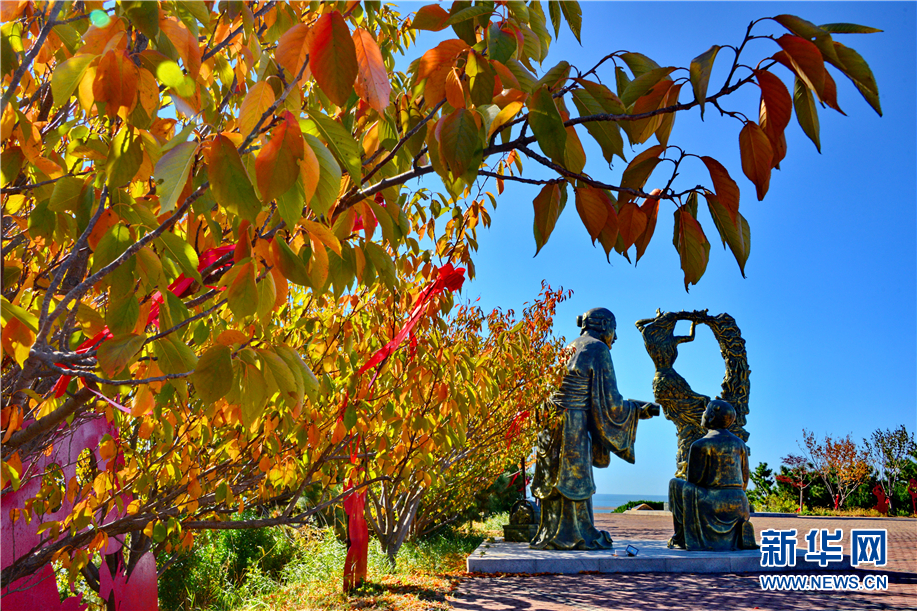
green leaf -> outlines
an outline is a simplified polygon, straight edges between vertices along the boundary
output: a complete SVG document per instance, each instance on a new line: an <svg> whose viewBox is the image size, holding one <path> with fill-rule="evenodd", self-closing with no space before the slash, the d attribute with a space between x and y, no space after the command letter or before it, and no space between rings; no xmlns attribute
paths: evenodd
<svg viewBox="0 0 917 611"><path fill-rule="evenodd" d="M883 30L871 27L848 23L832 23L817 26L822 30L829 33L852 34L858 34L879 33L883 32Z"/></svg>
<svg viewBox="0 0 917 611"><path fill-rule="evenodd" d="M646 72L637 77L629 83L621 95L621 101L628 109L638 99L648 92L657 84L668 76L675 69L671 67L653 69Z"/></svg>
<svg viewBox="0 0 917 611"><path fill-rule="evenodd" d="M343 423L345 427L348 431L353 429L357 422L357 415L355 407L354 402L350 402L345 410L343 417Z"/></svg>
<svg viewBox="0 0 917 611"><path fill-rule="evenodd" d="M320 383L312 371L302 358L298 352L285 345L275 346L275 351L285 361L292 371L301 373L306 396L311 400L314 402L318 399L320 387Z"/></svg>
<svg viewBox="0 0 917 611"><path fill-rule="evenodd" d="M278 212L288 228L295 228L297 224L303 217L303 210L305 203L305 196L304 187L301 179L297 178L289 189L277 197L276 202Z"/></svg>
<svg viewBox="0 0 917 611"><path fill-rule="evenodd" d="M118 223L109 229L99 242L95 250L93 257L93 262L90 273L94 274L123 254L134 241L127 227L120 223Z"/></svg>
<svg viewBox="0 0 917 611"><path fill-rule="evenodd" d="M361 179L361 160L360 147L353 137L341 124L317 111L310 111L309 115L315 124L321 136L325 141L340 164L350 175L355 184L359 184Z"/></svg>
<svg viewBox="0 0 917 611"><path fill-rule="evenodd" d="M582 124L601 147L606 162L611 163L614 155L618 155L622 160L626 161L623 148L624 144L617 123L612 121L590 121ZM599 114L610 114L586 89L577 89L572 92L574 103L581 117Z"/></svg>
<svg viewBox="0 0 917 611"><path fill-rule="evenodd" d="M560 7L572 32L577 40L582 45L580 35L582 21L582 12L578 2L574 1L564 1L560 3Z"/></svg>
<svg viewBox="0 0 917 611"><path fill-rule="evenodd" d="M276 237L272 242L272 251L274 255L274 262L278 267L282 275L289 281L302 286L312 286L307 269L301 258L295 254L282 238Z"/></svg>
<svg viewBox="0 0 917 611"><path fill-rule="evenodd" d="M705 191L704 195L707 201L708 208L721 238L724 248L728 245L738 264L743 277L745 277L744 268L750 253L750 229L747 221L739 212L738 217L738 225L732 221L728 211L719 201L715 194Z"/></svg>
<svg viewBox="0 0 917 611"><path fill-rule="evenodd" d="M526 103L529 110L529 122L540 148L554 163L563 164L567 136L563 120L556 106L551 93L546 86L540 86L532 95Z"/></svg>
<svg viewBox="0 0 917 611"><path fill-rule="evenodd" d="M248 174L236 148L228 138L222 135L218 135L211 145L208 168L208 174L212 194L217 203L236 215L254 224L263 205L256 194Z"/></svg>
<svg viewBox="0 0 917 611"><path fill-rule="evenodd" d="M372 262L380 277L387 287L393 289L397 284L397 275L396 270L391 258L384 248L373 242L367 242L364 247L364 251L368 259Z"/></svg>
<svg viewBox="0 0 917 611"><path fill-rule="evenodd" d="M482 159L483 151L483 143L476 113L460 107L442 119L440 131L441 156L454 177L463 177L468 183L472 182ZM473 174L470 179L466 178L466 174Z"/></svg>
<svg viewBox="0 0 917 611"><path fill-rule="evenodd" d="M515 53L517 45L515 37L504 31L496 24L491 24L487 31L488 33L488 55L490 59L505 64Z"/></svg>
<svg viewBox="0 0 917 611"><path fill-rule="evenodd" d="M137 323L140 312L138 299L132 290L120 290L120 287L115 287L113 282L113 287L110 293L105 320L112 334L116 336L128 333L133 330Z"/></svg>
<svg viewBox="0 0 917 611"><path fill-rule="evenodd" d="M120 187L129 183L140 168L143 161L143 151L140 136L131 127L124 127L117 134L113 140L105 167L108 187Z"/></svg>
<svg viewBox="0 0 917 611"><path fill-rule="evenodd" d="M627 64L636 79L637 78L652 70L661 68L655 61L642 54L629 52L620 55L621 59Z"/></svg>
<svg viewBox="0 0 917 611"><path fill-rule="evenodd" d="M569 63L565 61L561 61L545 73L535 84L532 88L536 89L544 85L551 91L556 91L564 85L570 73L571 68Z"/></svg>
<svg viewBox="0 0 917 611"><path fill-rule="evenodd" d="M560 184L555 182L544 186L534 200L534 225L533 229L536 245L536 256L548 240L565 205L565 201L562 201ZM566 191L566 182L562 190Z"/></svg>
<svg viewBox="0 0 917 611"><path fill-rule="evenodd" d="M796 113L798 123L805 133L815 145L820 154L819 125L815 98L812 92L801 79L797 75L794 85L794 106Z"/></svg>
<svg viewBox="0 0 917 611"><path fill-rule="evenodd" d="M864 98L877 113L882 116L877 83L867 63L855 50L835 42L834 47L838 62L828 59L832 64L843 72L854 84Z"/></svg>
<svg viewBox="0 0 917 611"><path fill-rule="evenodd" d="M171 258L181 267L183 273L197 281L199 283L203 283L198 269L199 261L198 256L193 247L184 239L179 236L169 232L166 232L160 235L160 240Z"/></svg>
<svg viewBox="0 0 917 611"><path fill-rule="evenodd" d="M250 259L246 259L236 264L230 272L226 274L224 282L228 288L226 294L230 308L235 316L242 318L255 314L258 302L258 297L255 276L255 270Z"/></svg>
<svg viewBox="0 0 917 611"><path fill-rule="evenodd" d="M315 193L309 203L310 208L319 216L327 214L337 199L340 188L342 173L340 167L331 152L314 136L310 134L304 134L306 143L311 147L319 163L320 169L318 184Z"/></svg>
<svg viewBox="0 0 917 611"><path fill-rule="evenodd" d="M5 297L0 296L0 318L4 327L13 318L17 319L34 333L38 333L38 318L27 310L19 306L13 304Z"/></svg>
<svg viewBox="0 0 917 611"><path fill-rule="evenodd" d="M58 212L73 211L77 209L79 204L85 182L83 178L66 176L61 178L55 183L48 207L51 211Z"/></svg>
<svg viewBox="0 0 917 611"><path fill-rule="evenodd" d="M259 349L257 351L264 365L263 370L265 377L270 377L278 389L285 402L294 406L301 403L302 399L302 394L297 387L296 378L288 365L283 358L271 351L266 349Z"/></svg>
<svg viewBox="0 0 917 611"><path fill-rule="evenodd" d="M696 100L700 107L701 119L703 119L706 95L714 61L720 47L715 45L708 50L694 59L690 65L690 77Z"/></svg>
<svg viewBox="0 0 917 611"><path fill-rule="evenodd" d="M179 198L186 184L194 162L197 142L185 142L177 145L162 156L157 163L153 175L154 180L161 183L157 186L157 193L160 198L161 213L171 212L175 208Z"/></svg>
<svg viewBox="0 0 917 611"><path fill-rule="evenodd" d="M561 22L561 2L558 0L549 0L548 2L550 18L555 34L555 40L559 39L559 34Z"/></svg>
<svg viewBox="0 0 917 611"><path fill-rule="evenodd" d="M266 381L262 373L253 365L243 363L241 370L241 407L243 423L247 426L252 426L262 415L268 396L266 388Z"/></svg>
<svg viewBox="0 0 917 611"><path fill-rule="evenodd" d="M130 333L122 335L117 335L105 341L98 347L97 356L99 366L108 376L113 377L122 371L133 362L134 358L140 351L146 339L145 335Z"/></svg>
<svg viewBox="0 0 917 611"><path fill-rule="evenodd" d="M444 26L449 26L481 16L493 14L493 6L489 6L486 4L481 5L477 5L459 10L453 14L445 21Z"/></svg>
<svg viewBox="0 0 917 611"><path fill-rule="evenodd" d="M154 354L157 358L159 367L162 372L168 374L185 373L196 369L198 359L192 349L186 345L175 332L155 341L152 345Z"/></svg>
<svg viewBox="0 0 917 611"><path fill-rule="evenodd" d="M54 102L56 106L62 105L68 100L79 85L89 65L97 56L90 54L82 54L73 57L57 65L51 74L51 89Z"/></svg>

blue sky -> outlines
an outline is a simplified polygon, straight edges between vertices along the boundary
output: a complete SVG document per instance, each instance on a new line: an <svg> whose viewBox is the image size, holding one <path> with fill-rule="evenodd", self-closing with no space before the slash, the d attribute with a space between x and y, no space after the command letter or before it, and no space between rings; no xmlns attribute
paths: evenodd
<svg viewBox="0 0 917 611"><path fill-rule="evenodd" d="M774 467L786 453L797 452L803 427L822 435L866 437L872 430L905 424L911 432L917 429L915 341L917 337L915 181L915 97L915 3L893 3L611 3L583 2L582 47L564 26L543 67L545 71L563 58L584 71L606 54L621 49L643 52L661 65L685 66L713 44L739 44L750 20L787 13L818 23L850 22L882 28L882 34L836 36L839 41L857 50L868 61L878 82L884 118L875 114L845 77L832 69L845 117L830 109L820 109L822 155L793 120L787 130L788 153L763 202L757 202L752 184L742 175L738 149L739 122L708 108L702 124L697 109L678 115L670 141L694 153L713 156L726 166L742 191L741 210L751 226L752 248L744 280L730 252L723 250L703 203L699 218L712 244L706 276L686 294L677 254L671 242L674 206L661 206L654 240L636 269L614 253L609 266L600 247L594 249L570 199L547 246L534 258L532 201L539 188L508 183L489 230L480 230L476 280L465 285L463 297L480 300L482 308L516 308L537 295L542 280L574 291L574 297L559 307L554 331L571 341L578 332L575 316L595 306L609 307L617 317L619 338L612 352L623 396L651 400L654 369L633 321L652 316L657 308L669 311L702 309L734 315L746 341L752 377L748 425L752 467L762 460ZM595 473L599 493L664 494L674 469L675 425L661 417L639 424L635 466L619 461ZM696 390L712 396L719 392L725 367L711 331L702 326L694 343L682 345L675 367ZM617 182L624 164L608 168L597 147L587 145L587 173L607 182ZM726 108L757 117L758 90L752 86L731 97ZM701 162L682 165L681 189L711 182ZM746 62L753 63L779 50L772 40L750 42ZM732 57L724 49L716 62L710 92L721 83ZM778 36L785 32L776 22L764 22L754 31ZM525 161L525 176L547 177L532 160ZM441 36L423 34L410 58ZM775 71L791 87L790 73L780 67ZM688 87L683 88L682 102L692 98ZM603 72L603 79L613 83L613 72ZM421 5L401 4L404 13Z"/></svg>

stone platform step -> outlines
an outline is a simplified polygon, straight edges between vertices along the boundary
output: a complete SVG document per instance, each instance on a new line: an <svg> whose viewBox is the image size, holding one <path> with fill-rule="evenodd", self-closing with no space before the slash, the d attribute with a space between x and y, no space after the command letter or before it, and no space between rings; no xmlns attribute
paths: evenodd
<svg viewBox="0 0 917 611"><path fill-rule="evenodd" d="M615 550L583 551L532 550L527 543L513 543L498 539L494 542L484 542L467 558L467 571L479 573L541 573L564 574L584 572L615 573L643 572L660 573L716 573L817 570L824 571L846 570L850 568L849 556L845 555L843 562L835 562L820 568L817 562L804 561L805 550L797 549L796 566L778 569L762 567L760 550L745 550L729 552L696 552L666 548L666 540L615 540ZM629 557L624 550L629 544L640 550L636 556Z"/></svg>

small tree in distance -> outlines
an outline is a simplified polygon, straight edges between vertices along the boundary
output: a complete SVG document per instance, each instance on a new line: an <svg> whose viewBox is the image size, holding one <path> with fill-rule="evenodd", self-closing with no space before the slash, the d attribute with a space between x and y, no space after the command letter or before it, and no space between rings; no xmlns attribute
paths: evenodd
<svg viewBox="0 0 917 611"><path fill-rule="evenodd" d="M746 492L750 501L755 505L758 510L766 504L768 498L773 492L774 485L773 470L769 468L766 461L758 464L754 471L749 475L754 487Z"/></svg>
<svg viewBox="0 0 917 611"><path fill-rule="evenodd" d="M781 474L776 476L777 481L785 483L799 490L799 498L798 513L804 509L804 492L812 483L812 478L814 474L810 469L809 461L803 456L794 454L790 454L781 459L787 474Z"/></svg>
<svg viewBox="0 0 917 611"><path fill-rule="evenodd" d="M896 491L896 485L904 469L913 460L909 457L917 451L917 444L913 435L907 432L906 428L903 424L895 429L878 429L874 431L869 439L863 439L869 464L875 471L878 484L882 489L888 499L889 505L889 510L894 510L893 501Z"/></svg>
<svg viewBox="0 0 917 611"><path fill-rule="evenodd" d="M858 447L849 434L845 437L836 440L826 434L822 442L816 438L813 432L803 429L804 457L811 463L826 487L834 503L834 510L842 508L846 499L870 474L865 450Z"/></svg>

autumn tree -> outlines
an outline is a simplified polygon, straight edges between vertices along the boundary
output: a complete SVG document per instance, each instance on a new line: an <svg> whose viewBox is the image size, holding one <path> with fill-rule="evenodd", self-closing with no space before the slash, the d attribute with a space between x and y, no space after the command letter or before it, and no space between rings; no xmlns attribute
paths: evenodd
<svg viewBox="0 0 917 611"><path fill-rule="evenodd" d="M782 458L782 470L786 472L776 476L777 481L788 485L798 490L799 497L798 508L800 512L804 509L804 492L813 482L814 474L808 461L805 457L792 453Z"/></svg>
<svg viewBox="0 0 917 611"><path fill-rule="evenodd" d="M785 14L754 21L734 46L716 44L681 67L660 66L639 52L615 51L591 67L544 61L564 22L578 39L582 13L576 2L481 2L423 6L409 16L380 3L178 2L63 2L20 0L0 3L0 187L2 191L2 479L5 528L36 538L4 558L0 582L4 588L57 562L96 585L99 553L122 554L129 572L146 558L190 545L195 529L255 527L304 519L296 504L307 486L370 485L354 443L372 429L381 407L369 398L373 376L398 347L365 324L382 308L426 314L413 319L421 331L453 303L441 280L462 265L473 278L477 228L487 225L507 182L538 184L533 231L537 250L545 244L570 196L593 242L639 260L651 241L661 202L672 205L685 288L704 275L710 244L697 217L700 196L707 202L716 231L744 270L751 231L739 209L739 187L724 163L669 140L678 113L714 111L736 118L742 170L761 200L786 150L783 134L793 116L818 147L818 103L838 110L832 68L852 81L871 107L880 112L877 85L863 57L833 37L877 30L853 24L816 24ZM417 30L450 30L455 36L430 49L412 49ZM707 185L678 185L679 168L699 162L711 175ZM247 507L281 504L278 516L231 522L226 517ZM744 87L759 87L760 101L744 113L730 106L730 95ZM76 434L91 447L82 467L63 449ZM523 177L524 159L556 174L546 181ZM417 179L436 172L445 192L432 194L417 187ZM773 42L763 57L750 57L745 43L762 37ZM604 157L587 165L583 137L596 139ZM712 65L724 57L730 68L724 83L710 83ZM615 181L598 180L615 157L626 165ZM395 57L416 58L405 72L395 72Z"/></svg>
<svg viewBox="0 0 917 611"><path fill-rule="evenodd" d="M450 317L447 328L433 333L392 359L375 386L379 402L384 400L389 429L383 433L391 445L381 447L367 467L369 476L379 480L368 489L368 521L392 564L405 538L455 518L473 499L471 491L489 486L515 456L528 453L535 443L536 427L530 425L542 408L546 390L558 385L564 370L563 343L551 335L555 307L569 295L547 287L536 301L526 306L518 322L513 312L494 311L486 315L480 309L463 305ZM422 387L410 382L417 377L424 379ZM421 506L420 523L415 524ZM540 414L545 422L549 414Z"/></svg>
<svg viewBox="0 0 917 611"><path fill-rule="evenodd" d="M812 466L824 484L833 502L836 510L842 508L846 499L869 475L869 466L865 449L858 446L852 439L850 434L842 438L834 439L826 434L823 440L817 439L813 432L804 429L802 450L805 458Z"/></svg>
<svg viewBox="0 0 917 611"><path fill-rule="evenodd" d="M875 471L878 484L882 489L888 499L890 509L894 509L893 500L897 491L896 487L906 466L913 461L911 456L917 452L917 442L915 442L914 435L907 432L906 428L903 424L895 429L878 429L874 431L869 439L864 439L868 462Z"/></svg>

